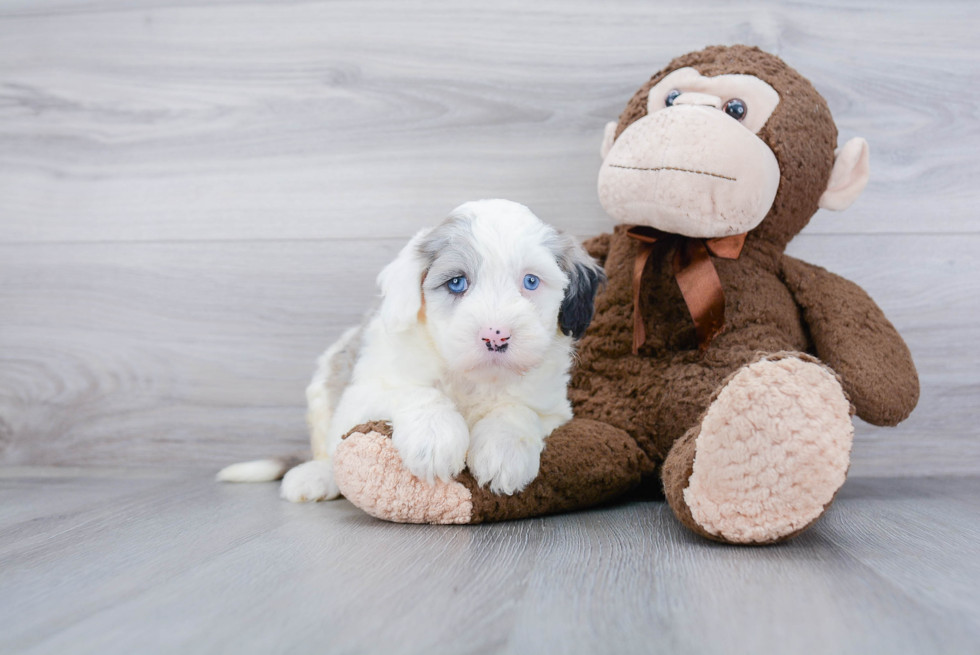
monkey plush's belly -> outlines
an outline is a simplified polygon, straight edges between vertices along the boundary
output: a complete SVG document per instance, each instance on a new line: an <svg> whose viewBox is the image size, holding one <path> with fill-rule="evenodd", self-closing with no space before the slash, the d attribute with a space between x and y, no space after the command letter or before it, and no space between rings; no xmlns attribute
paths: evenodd
<svg viewBox="0 0 980 655"><path fill-rule="evenodd" d="M747 349L708 352L703 358L696 350L673 354L669 357L626 357L617 361L604 361L600 367L579 366L575 369L569 393L575 416L600 421L624 430L630 434L650 459L649 474L664 460L672 444L694 425L709 403L712 396L734 371L758 359L760 351ZM785 347L764 350L770 352L790 349Z"/></svg>
<svg viewBox="0 0 980 655"><path fill-rule="evenodd" d="M697 350L693 326L679 293L672 295L673 288L663 288L663 298L655 307L648 325L648 341L636 357L630 353L631 332L627 330L609 331L602 327L623 323L622 318L631 315L631 307L607 298L599 300L595 333L591 328L579 345L579 360L573 372L569 394L576 417L601 421L627 431L650 458L649 474L654 474L674 442L696 423L723 382L738 369L757 360L761 353L788 351L806 352L809 344L800 313L788 290L775 274L759 270L746 281L745 268L756 268L749 261L739 270L721 264L717 268L726 289L726 328L710 345L703 355ZM678 315L687 317L683 323L676 319ZM732 273L739 273L742 280L734 279Z"/></svg>

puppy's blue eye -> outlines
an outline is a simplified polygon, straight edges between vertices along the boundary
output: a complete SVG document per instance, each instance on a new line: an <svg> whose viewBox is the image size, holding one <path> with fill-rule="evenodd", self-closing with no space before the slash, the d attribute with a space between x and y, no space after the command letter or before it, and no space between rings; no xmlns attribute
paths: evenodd
<svg viewBox="0 0 980 655"><path fill-rule="evenodd" d="M447 283L447 287L450 292L454 294L462 294L468 288L468 282L465 276L451 278Z"/></svg>
<svg viewBox="0 0 980 655"><path fill-rule="evenodd" d="M539 278L531 274L527 274L524 279L524 287L529 290L534 290L538 287L540 282Z"/></svg>

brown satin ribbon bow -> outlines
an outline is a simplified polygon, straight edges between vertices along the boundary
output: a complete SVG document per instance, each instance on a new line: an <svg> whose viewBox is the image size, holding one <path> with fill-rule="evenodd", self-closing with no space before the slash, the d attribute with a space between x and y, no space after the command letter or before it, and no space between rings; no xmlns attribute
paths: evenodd
<svg viewBox="0 0 980 655"><path fill-rule="evenodd" d="M704 353L712 339L724 328L725 296L717 272L711 260L711 256L727 259L738 259L744 244L746 233L711 239L696 238L663 232L647 226L635 226L627 229L627 236L641 242L635 258L632 281L634 321L632 351L635 355L646 340L644 321L640 310L640 292L642 275L656 242L669 239L677 243L672 263L673 271L683 297L694 322L699 350Z"/></svg>

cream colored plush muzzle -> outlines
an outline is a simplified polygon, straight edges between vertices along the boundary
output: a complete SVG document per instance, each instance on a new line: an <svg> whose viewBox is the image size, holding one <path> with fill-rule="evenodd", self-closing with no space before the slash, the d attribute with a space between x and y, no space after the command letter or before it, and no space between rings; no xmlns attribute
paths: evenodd
<svg viewBox="0 0 980 655"><path fill-rule="evenodd" d="M709 106L682 104L650 114L631 124L615 141L600 169L598 187L601 204L612 217L625 224L650 226L663 231L693 237L713 238L743 233L757 226L767 214L774 200L780 180L779 166L774 154L758 136L720 110Z"/></svg>

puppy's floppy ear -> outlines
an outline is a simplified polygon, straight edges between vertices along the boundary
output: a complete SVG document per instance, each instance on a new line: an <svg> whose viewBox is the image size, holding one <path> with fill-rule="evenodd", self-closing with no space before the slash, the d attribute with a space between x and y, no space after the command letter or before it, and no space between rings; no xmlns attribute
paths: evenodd
<svg viewBox="0 0 980 655"><path fill-rule="evenodd" d="M422 279L428 265L419 248L420 243L428 234L430 230L426 229L417 233L400 252L398 256L379 273L377 279L383 298L380 310L380 316L387 332L400 332L408 329L417 323L419 312L422 306Z"/></svg>
<svg viewBox="0 0 980 655"><path fill-rule="evenodd" d="M604 271L576 240L567 235L559 234L557 243L556 258L559 265L569 278L559 313L559 325L563 333L576 339L583 337L594 315L594 302L599 289L607 281Z"/></svg>

